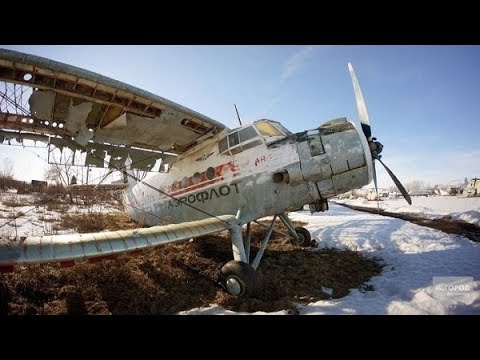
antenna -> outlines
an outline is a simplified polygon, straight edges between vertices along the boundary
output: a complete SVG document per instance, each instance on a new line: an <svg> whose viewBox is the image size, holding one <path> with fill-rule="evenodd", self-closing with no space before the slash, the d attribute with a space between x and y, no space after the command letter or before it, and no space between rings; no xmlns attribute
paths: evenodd
<svg viewBox="0 0 480 360"><path fill-rule="evenodd" d="M236 106L236 104L234 104L234 105L236 112L238 120L240 124L241 127L242 125L242 124L239 114L238 110Z"/></svg>

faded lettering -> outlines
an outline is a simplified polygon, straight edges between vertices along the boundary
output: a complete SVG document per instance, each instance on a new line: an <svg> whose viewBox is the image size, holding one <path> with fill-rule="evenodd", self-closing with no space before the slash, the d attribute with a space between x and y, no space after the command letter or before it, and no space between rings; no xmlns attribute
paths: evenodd
<svg viewBox="0 0 480 360"><path fill-rule="evenodd" d="M210 200L215 199L222 197L229 196L233 189L236 194L240 193L237 183L233 183L229 185L223 185L218 188L213 188L208 191L206 190L193 194L176 199L168 201L168 209L177 207L181 206L185 203L192 204L197 203L195 202L203 203Z"/></svg>
<svg viewBox="0 0 480 360"><path fill-rule="evenodd" d="M256 158L255 162L255 166L256 166L260 163L262 163L266 162L266 156L261 156L260 158Z"/></svg>

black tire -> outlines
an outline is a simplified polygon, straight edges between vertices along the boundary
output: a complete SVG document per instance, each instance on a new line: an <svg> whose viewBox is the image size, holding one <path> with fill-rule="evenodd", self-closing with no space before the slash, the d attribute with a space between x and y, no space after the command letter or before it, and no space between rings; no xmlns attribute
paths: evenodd
<svg viewBox="0 0 480 360"><path fill-rule="evenodd" d="M232 260L223 266L221 270L220 281L222 285L229 294L238 297L250 297L256 294L258 286L256 271L248 264L240 261Z"/></svg>
<svg viewBox="0 0 480 360"><path fill-rule="evenodd" d="M302 227L296 227L295 230L298 236L298 240L293 239L292 241L295 245L303 247L307 247L310 246L311 242L311 236L310 232L306 229Z"/></svg>

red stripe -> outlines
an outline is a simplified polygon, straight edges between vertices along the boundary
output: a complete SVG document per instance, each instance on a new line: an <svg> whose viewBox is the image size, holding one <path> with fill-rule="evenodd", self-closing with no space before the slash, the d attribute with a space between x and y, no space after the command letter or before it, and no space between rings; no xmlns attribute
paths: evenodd
<svg viewBox="0 0 480 360"><path fill-rule="evenodd" d="M168 194L173 196L185 193L189 191L192 191L214 183L218 181L217 179L220 178L223 180L222 174L223 176L225 172L235 172L239 170L240 166L235 164L234 161L230 161L230 162L216 166L215 171L216 178L211 180L207 180L206 174L206 170L200 173L201 178L201 182L194 186L193 175L187 178L188 187L178 189L183 180L176 181L171 185L167 187L167 190ZM173 192L168 192L173 190ZM175 186L173 185L178 184Z"/></svg>
<svg viewBox="0 0 480 360"><path fill-rule="evenodd" d="M221 177L218 177L211 180L207 181L203 183L198 184L194 186L187 188L171 193L169 193L169 195L174 196L179 195L193 191L218 182L223 180L225 178Z"/></svg>

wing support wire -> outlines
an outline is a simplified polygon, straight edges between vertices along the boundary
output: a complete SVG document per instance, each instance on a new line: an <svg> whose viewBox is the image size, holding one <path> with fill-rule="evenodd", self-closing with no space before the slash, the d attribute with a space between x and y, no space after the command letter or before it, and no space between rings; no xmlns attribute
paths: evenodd
<svg viewBox="0 0 480 360"><path fill-rule="evenodd" d="M211 218L178 224L165 225L146 228L93 233L44 236L32 236L18 240L0 239L0 272L12 271L14 265L20 265L51 262L58 262L62 265L74 265L74 261L79 260L89 259L93 262L122 253L131 252L137 252L152 247L176 241L186 240L195 237L202 236L228 229L228 223L236 218L232 215L222 215L215 218Z"/></svg>

